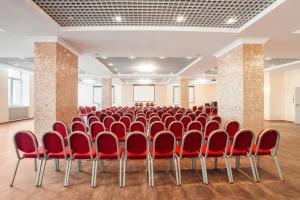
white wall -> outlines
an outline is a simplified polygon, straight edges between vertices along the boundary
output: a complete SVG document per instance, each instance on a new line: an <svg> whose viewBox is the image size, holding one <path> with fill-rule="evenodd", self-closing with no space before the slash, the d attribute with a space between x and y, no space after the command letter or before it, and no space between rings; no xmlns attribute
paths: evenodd
<svg viewBox="0 0 300 200"><path fill-rule="evenodd" d="M9 120L8 105L8 73L7 68L0 64L0 99L1 97L0 106L0 123L5 122L6 122Z"/></svg>

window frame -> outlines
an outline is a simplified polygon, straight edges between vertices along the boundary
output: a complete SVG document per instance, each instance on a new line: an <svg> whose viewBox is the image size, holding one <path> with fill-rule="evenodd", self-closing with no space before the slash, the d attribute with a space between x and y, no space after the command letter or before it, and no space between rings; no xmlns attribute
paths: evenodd
<svg viewBox="0 0 300 200"><path fill-rule="evenodd" d="M195 86L192 85L187 87L190 88L188 89L193 88L193 99L191 102L189 97L188 99L190 104L191 103L195 103ZM174 92L175 88L181 88L179 86L175 85L173 87L173 94L172 92L173 96L173 104L178 104L181 102L175 102L175 97Z"/></svg>
<svg viewBox="0 0 300 200"><path fill-rule="evenodd" d="M23 82L22 77L22 72L20 72L21 74L21 78L17 78L8 76L8 82L10 82L10 90L8 95L10 96L10 99L8 98L10 101L8 103L8 107L15 107L22 106L22 100L23 96L22 91L23 85L22 80ZM14 86L13 82L16 81L20 82L20 98L19 100L20 104L13 104L13 87L14 89L13 84Z"/></svg>

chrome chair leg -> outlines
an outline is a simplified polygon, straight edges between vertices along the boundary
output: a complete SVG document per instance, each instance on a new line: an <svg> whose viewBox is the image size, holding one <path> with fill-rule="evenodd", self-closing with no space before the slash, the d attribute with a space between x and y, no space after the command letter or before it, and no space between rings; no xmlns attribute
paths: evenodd
<svg viewBox="0 0 300 200"><path fill-rule="evenodd" d="M119 187L122 188L122 184L124 184L122 182L123 176L122 161L122 157L119 161Z"/></svg>
<svg viewBox="0 0 300 200"><path fill-rule="evenodd" d="M38 185L39 187L43 184L42 183L43 178L46 165L47 161L47 159L44 159L44 164L41 172L39 181Z"/></svg>
<svg viewBox="0 0 300 200"><path fill-rule="evenodd" d="M276 156L272 156L273 159L275 163L278 174L281 181L284 181L284 179L280 168L278 160Z"/></svg>
<svg viewBox="0 0 300 200"><path fill-rule="evenodd" d="M127 163L126 159L123 159L123 182L122 187L125 187L126 181L126 161Z"/></svg>
<svg viewBox="0 0 300 200"><path fill-rule="evenodd" d="M178 170L179 184L180 186L181 184L181 180L182 182L181 177L181 171L180 162L180 158L178 157L175 159L177 160Z"/></svg>
<svg viewBox="0 0 300 200"><path fill-rule="evenodd" d="M91 183L91 187L95 187L96 185L96 175L95 177L96 169L97 159L94 159L92 162L92 172Z"/></svg>
<svg viewBox="0 0 300 200"><path fill-rule="evenodd" d="M240 160L240 156L236 156L235 161L235 169L238 169L239 167Z"/></svg>
<svg viewBox="0 0 300 200"><path fill-rule="evenodd" d="M260 180L258 169L257 163L256 160L257 162L257 157L253 157L253 162L256 174L257 181L259 182Z"/></svg>
<svg viewBox="0 0 300 200"><path fill-rule="evenodd" d="M37 188L39 184L40 176L41 172L44 160L45 159L41 159L38 170L36 177L35 187L36 186Z"/></svg>
<svg viewBox="0 0 300 200"><path fill-rule="evenodd" d="M82 161L78 159L77 164L78 162L78 172L81 172L82 166Z"/></svg>
<svg viewBox="0 0 300 200"><path fill-rule="evenodd" d="M19 162L22 160L20 159L19 158L15 167L14 174L13 172L13 176L10 186L12 187L14 182L17 171L19 164Z"/></svg>
<svg viewBox="0 0 300 200"><path fill-rule="evenodd" d="M70 160L72 159L68 160L66 170L65 178L65 182L64 186L67 187L68 187L69 183L69 179L71 170L72 160Z"/></svg>
<svg viewBox="0 0 300 200"><path fill-rule="evenodd" d="M202 159L202 174L204 175L203 178L203 182L204 184L208 184L208 178L206 166L206 159L204 156Z"/></svg>
<svg viewBox="0 0 300 200"><path fill-rule="evenodd" d="M255 162L253 157L252 156L248 156L248 157L250 161L252 173L254 182L257 182L257 177L255 168L254 163Z"/></svg>
<svg viewBox="0 0 300 200"><path fill-rule="evenodd" d="M176 185L179 186L180 184L179 178L178 167L178 163L176 158L173 158L173 160L175 167L176 181Z"/></svg>
<svg viewBox="0 0 300 200"><path fill-rule="evenodd" d="M233 177L231 167L230 162L228 158L228 157L223 158L225 159L225 161L227 172L229 183L233 183Z"/></svg>

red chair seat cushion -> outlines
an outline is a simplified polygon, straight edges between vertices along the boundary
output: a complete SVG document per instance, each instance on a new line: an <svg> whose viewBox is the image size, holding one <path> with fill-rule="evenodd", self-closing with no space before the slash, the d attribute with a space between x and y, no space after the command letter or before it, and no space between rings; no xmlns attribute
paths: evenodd
<svg viewBox="0 0 300 200"><path fill-rule="evenodd" d="M199 156L199 152L198 151L192 152L184 151L183 149L182 156L184 158L192 158L197 157ZM180 156L181 146L177 146L176 148L176 152L177 156Z"/></svg>
<svg viewBox="0 0 300 200"><path fill-rule="evenodd" d="M111 154L99 153L99 158L102 159L118 159L118 157L117 152ZM122 156L123 152L123 148L119 148L119 153L120 159Z"/></svg>
<svg viewBox="0 0 300 200"><path fill-rule="evenodd" d="M269 148L268 150L258 149L258 151L257 155L270 155L271 154L271 150ZM252 150L252 154L254 155L256 151L256 147L257 148L255 144L254 143Z"/></svg>
<svg viewBox="0 0 300 200"><path fill-rule="evenodd" d="M164 159L173 158L173 152L163 153L163 154L158 152L154 152L154 150L152 146L150 149L150 153L153 158L155 153L155 159Z"/></svg>
<svg viewBox="0 0 300 200"><path fill-rule="evenodd" d="M25 153L24 152L23 157L26 158L37 158L37 154L41 157L45 156L44 155L44 149L42 147L38 147L38 152L34 151L35 152Z"/></svg>
<svg viewBox="0 0 300 200"><path fill-rule="evenodd" d="M208 157L222 157L224 153L221 151L214 151L208 150L207 158ZM205 157L207 147L205 146L207 145L203 145L202 152L201 151L203 157L204 155Z"/></svg>
<svg viewBox="0 0 300 200"><path fill-rule="evenodd" d="M243 156L247 155L248 151L244 150L246 151L240 150L238 150L234 149L232 155L235 156ZM230 155L232 146L232 144L228 144L227 153L227 155Z"/></svg>
<svg viewBox="0 0 300 200"><path fill-rule="evenodd" d="M118 138L119 143L120 142L125 142L125 138L127 137L124 136L120 138Z"/></svg>
<svg viewBox="0 0 300 200"><path fill-rule="evenodd" d="M60 153L50 153L46 156L48 156L48 158L60 159L64 159L65 157L64 158L64 153L62 152L58 152ZM66 149L66 155L68 159L70 156L70 151L68 147L66 147L65 151Z"/></svg>
<svg viewBox="0 0 300 200"><path fill-rule="evenodd" d="M90 152L88 152L83 154L75 153L73 154L73 158L76 159L90 159L91 157L90 156ZM96 156L96 149L94 146L92 149L92 155L94 159Z"/></svg>
<svg viewBox="0 0 300 200"><path fill-rule="evenodd" d="M127 158L130 159L146 159L147 157L147 152L146 151L142 153L136 154L126 151L128 152L125 154L127 154Z"/></svg>

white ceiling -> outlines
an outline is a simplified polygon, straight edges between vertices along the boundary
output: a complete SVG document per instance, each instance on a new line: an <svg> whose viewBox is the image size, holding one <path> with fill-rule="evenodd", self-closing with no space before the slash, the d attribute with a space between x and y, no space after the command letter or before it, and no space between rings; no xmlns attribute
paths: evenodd
<svg viewBox="0 0 300 200"><path fill-rule="evenodd" d="M220 50L240 38L269 38L269 40L265 45L265 51L266 57L277 58L296 58L300 59L300 34L292 33L300 29L300 0L287 0L249 25L241 31L231 31L220 29L209 28L204 30L190 31L183 29L167 29L163 28L154 30L138 30L138 26L135 30L103 30L95 28L73 29L63 29L43 11L34 6L31 0L17 1L19 0L2 0L0 4L0 57L33 57L34 51L33 46L33 42L36 37L44 37L57 36L61 38L73 47L80 53L79 60L79 68L92 76L113 76L113 74L94 57L96 53L102 56L111 57L127 57L131 56L138 57L197 57L201 55L201 59L180 75L195 78L201 77L203 72L211 68L216 67L216 59L213 55Z"/></svg>

